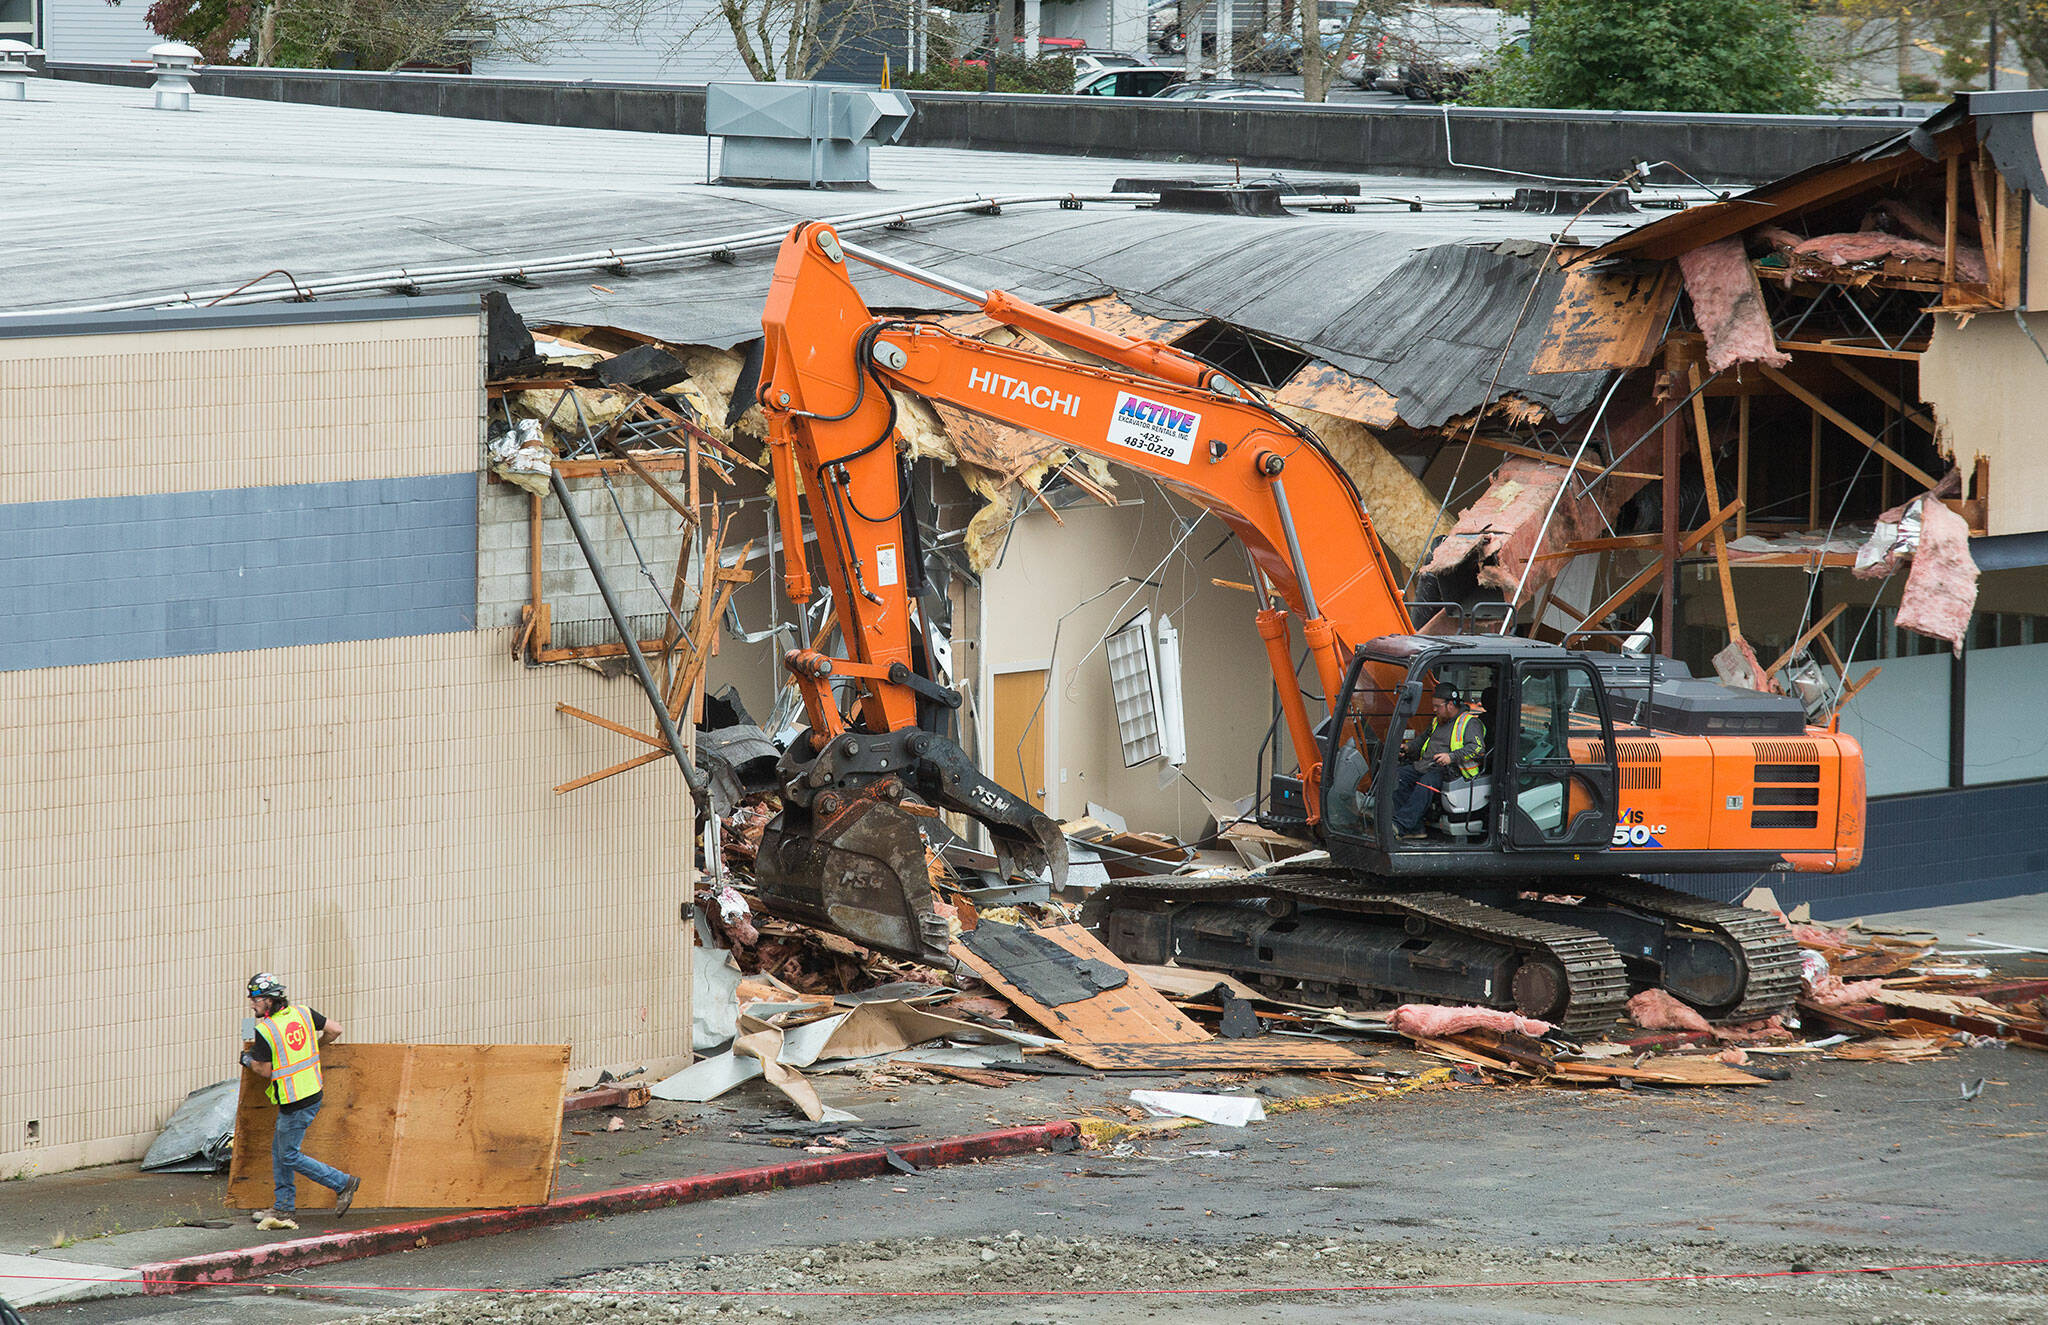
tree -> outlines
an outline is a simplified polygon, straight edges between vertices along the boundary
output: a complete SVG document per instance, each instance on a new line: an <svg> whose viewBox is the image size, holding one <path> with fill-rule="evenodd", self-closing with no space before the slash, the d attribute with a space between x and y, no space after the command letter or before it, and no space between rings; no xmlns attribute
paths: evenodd
<svg viewBox="0 0 2048 1325"><path fill-rule="evenodd" d="M388 69L415 63L458 64L485 50L510 58L541 58L558 43L564 29L601 24L611 31L635 27L660 0L154 0L144 18L155 33L193 44L210 63L229 63L239 57L259 66Z"/></svg>
<svg viewBox="0 0 2048 1325"><path fill-rule="evenodd" d="M1300 65L1304 99L1309 102L1324 102L1344 61L1359 48L1362 38L1376 31L1382 21L1400 7L1400 0L1358 0L1353 5L1334 49L1326 49L1322 39L1319 0L1298 0L1297 10L1301 40Z"/></svg>
<svg viewBox="0 0 2048 1325"><path fill-rule="evenodd" d="M1507 47L1493 70L1474 80L1462 98L1470 103L1575 108L1754 113L1813 111L1819 102L1820 70L1803 44L1799 9L1776 0L1543 0L1533 17L1528 51Z"/></svg>

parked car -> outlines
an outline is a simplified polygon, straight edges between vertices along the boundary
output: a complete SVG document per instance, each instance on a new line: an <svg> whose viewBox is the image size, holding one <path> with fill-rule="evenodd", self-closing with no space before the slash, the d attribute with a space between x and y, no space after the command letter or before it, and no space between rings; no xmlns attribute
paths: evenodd
<svg viewBox="0 0 2048 1325"><path fill-rule="evenodd" d="M1457 96L1473 76L1497 60L1502 49L1513 43L1527 48L1528 18L1490 8L1409 6L1388 21L1386 42L1375 85L1420 100L1445 100Z"/></svg>
<svg viewBox="0 0 2048 1325"><path fill-rule="evenodd" d="M1247 80L1223 79L1201 79L1179 83L1157 94L1155 99L1212 102L1220 101L1241 102L1301 102L1304 98L1300 91Z"/></svg>
<svg viewBox="0 0 2048 1325"><path fill-rule="evenodd" d="M1076 95L1123 97L1153 97L1183 81L1185 72L1176 68L1148 66L1106 69L1076 78Z"/></svg>
<svg viewBox="0 0 2048 1325"><path fill-rule="evenodd" d="M1076 69L1076 90L1080 91L1080 84L1087 79L1106 70L1150 67L1150 60L1143 56L1122 52L1086 48L1070 53Z"/></svg>

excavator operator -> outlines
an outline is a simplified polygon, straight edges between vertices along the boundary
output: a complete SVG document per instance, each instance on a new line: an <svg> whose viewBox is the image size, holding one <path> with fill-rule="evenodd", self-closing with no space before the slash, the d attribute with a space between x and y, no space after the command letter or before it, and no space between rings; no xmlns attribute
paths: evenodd
<svg viewBox="0 0 2048 1325"><path fill-rule="evenodd" d="M1451 684L1438 684L1433 694L1434 718L1427 732L1411 738L1398 777L1394 807L1397 832L1406 837L1419 836L1433 796L1442 791L1450 778L1474 779L1481 771L1486 732L1484 722Z"/></svg>

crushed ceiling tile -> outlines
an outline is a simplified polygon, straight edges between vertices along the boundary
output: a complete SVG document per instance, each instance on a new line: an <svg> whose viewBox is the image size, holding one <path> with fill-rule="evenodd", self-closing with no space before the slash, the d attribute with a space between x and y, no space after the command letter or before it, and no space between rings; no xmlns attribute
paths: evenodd
<svg viewBox="0 0 2048 1325"><path fill-rule="evenodd" d="M1776 348L1775 336L1762 301L1761 289L1740 237L1731 237L1679 255L1678 261L1684 275L1684 283L1706 341L1708 370L1714 374L1740 363L1759 363L1781 368L1790 364L1790 356Z"/></svg>
<svg viewBox="0 0 2048 1325"><path fill-rule="evenodd" d="M1347 419L1375 428L1389 428L1398 421L1396 399L1372 382L1340 368L1311 360L1293 375L1272 397L1275 403Z"/></svg>
<svg viewBox="0 0 2048 1325"><path fill-rule="evenodd" d="M1567 269L1559 297L1530 370L1539 374L1579 371L1629 369L1647 364L1662 337L1679 292L1677 271L1669 262L1652 265L1633 263L1598 269L1583 263Z"/></svg>
<svg viewBox="0 0 2048 1325"><path fill-rule="evenodd" d="M1748 641L1738 636L1712 657L1712 663L1718 679L1725 685L1735 688L1754 690L1766 693L1778 693L1778 689Z"/></svg>

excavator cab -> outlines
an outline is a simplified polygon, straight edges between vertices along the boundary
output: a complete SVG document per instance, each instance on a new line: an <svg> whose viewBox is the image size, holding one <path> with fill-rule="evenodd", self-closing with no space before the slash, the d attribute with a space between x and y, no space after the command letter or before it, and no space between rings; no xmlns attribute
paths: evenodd
<svg viewBox="0 0 2048 1325"><path fill-rule="evenodd" d="M1486 875L1508 854L1559 852L1576 862L1609 847L1617 820L1619 779L1609 704L1597 670L1582 658L1547 644L1486 634L1466 637L1394 636L1371 641L1355 650L1321 750L1323 834L1334 858L1385 875ZM1437 703L1448 692L1455 704Z"/></svg>

